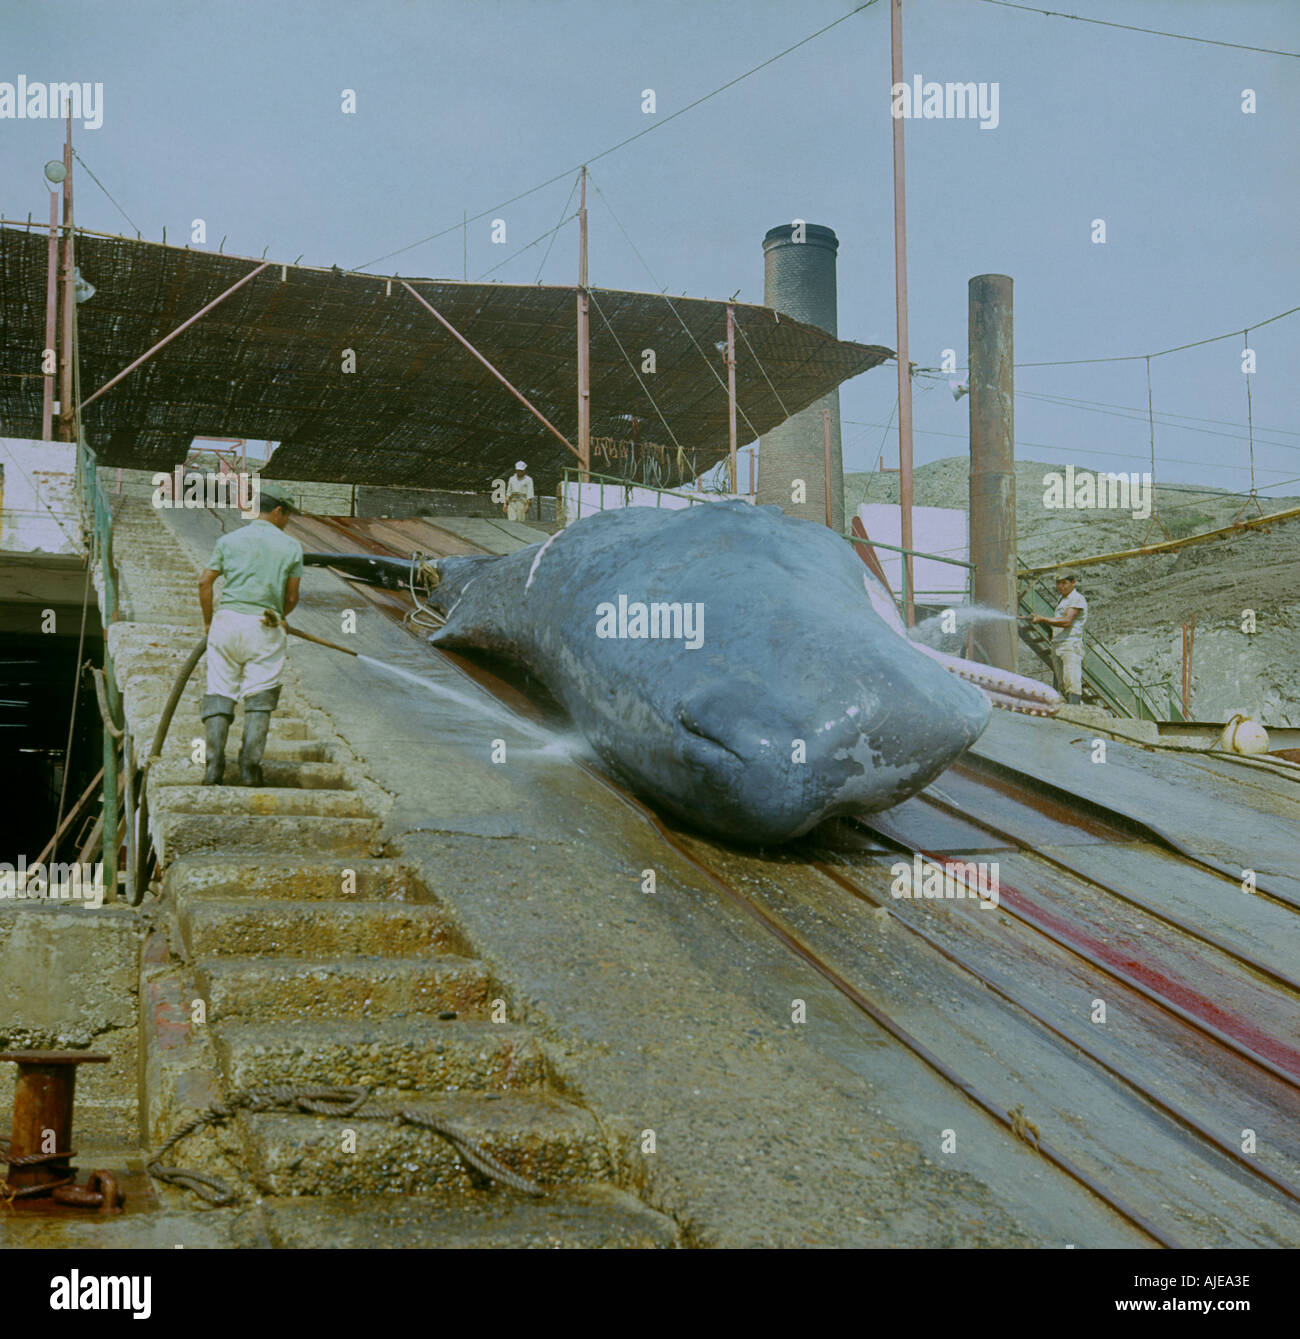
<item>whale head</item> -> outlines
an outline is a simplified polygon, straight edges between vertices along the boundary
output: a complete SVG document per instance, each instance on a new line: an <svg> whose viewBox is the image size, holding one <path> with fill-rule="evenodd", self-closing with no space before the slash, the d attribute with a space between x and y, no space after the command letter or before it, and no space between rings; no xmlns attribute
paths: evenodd
<svg viewBox="0 0 1300 1339"><path fill-rule="evenodd" d="M888 808L928 785L980 736L990 717L990 696L973 682L988 668L937 653L908 639L890 598L843 540L821 527L740 503L717 503L656 521L664 555L618 575L631 608L665 597L699 609L698 645L630 639L590 643L574 658L592 666L573 711L597 752L622 782L689 824L740 843L771 845L802 835L829 816Z"/></svg>

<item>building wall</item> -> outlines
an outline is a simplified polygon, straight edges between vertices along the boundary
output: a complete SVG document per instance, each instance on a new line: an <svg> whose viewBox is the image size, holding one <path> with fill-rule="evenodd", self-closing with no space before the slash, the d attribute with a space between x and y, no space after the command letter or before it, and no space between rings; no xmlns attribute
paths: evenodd
<svg viewBox="0 0 1300 1339"><path fill-rule="evenodd" d="M0 551L76 555L84 554L76 492L76 446L67 443L0 437Z"/></svg>

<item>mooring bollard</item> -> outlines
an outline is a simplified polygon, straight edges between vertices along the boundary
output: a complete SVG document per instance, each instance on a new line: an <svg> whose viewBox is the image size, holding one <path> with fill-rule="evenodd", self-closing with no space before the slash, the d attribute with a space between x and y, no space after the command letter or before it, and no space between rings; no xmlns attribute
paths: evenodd
<svg viewBox="0 0 1300 1339"><path fill-rule="evenodd" d="M113 1210L121 1204L121 1197L111 1176L106 1187L100 1173L91 1173L90 1192L74 1187L76 1173L69 1163L76 1150L71 1147L76 1072L79 1064L108 1062L110 1056L85 1052L19 1051L0 1053L0 1061L18 1064L12 1133L7 1150L0 1149L0 1155L9 1165L5 1198L26 1199L50 1195L65 1202ZM57 1193L63 1186L69 1188L67 1199Z"/></svg>

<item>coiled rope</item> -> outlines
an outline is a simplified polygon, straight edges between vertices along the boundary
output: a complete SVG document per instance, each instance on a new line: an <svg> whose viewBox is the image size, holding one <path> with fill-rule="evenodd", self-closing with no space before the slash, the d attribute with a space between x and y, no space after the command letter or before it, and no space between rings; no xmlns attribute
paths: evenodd
<svg viewBox="0 0 1300 1339"><path fill-rule="evenodd" d="M542 1195L544 1190L534 1182L501 1165L472 1140L440 1118L404 1107L370 1104L371 1092L363 1087L327 1086L310 1088L276 1087L239 1090L223 1103L214 1104L176 1130L159 1149L147 1166L148 1174L157 1180L189 1190L216 1207L235 1203L240 1197L220 1180L188 1169L165 1166L162 1159L181 1141L202 1128L222 1126L241 1112L286 1111L369 1120L390 1120L427 1130L447 1139L466 1164L491 1179L528 1195Z"/></svg>

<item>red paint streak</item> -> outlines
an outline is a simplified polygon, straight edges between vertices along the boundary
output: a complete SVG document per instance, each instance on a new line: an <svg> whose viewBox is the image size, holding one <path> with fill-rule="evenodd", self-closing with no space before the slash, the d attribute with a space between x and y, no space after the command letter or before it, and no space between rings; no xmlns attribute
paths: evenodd
<svg viewBox="0 0 1300 1339"><path fill-rule="evenodd" d="M189 1043L192 1038L188 1015L183 1004L167 986L154 983L151 987L151 991L154 1014L155 1033L159 1048L165 1050L176 1049Z"/></svg>

